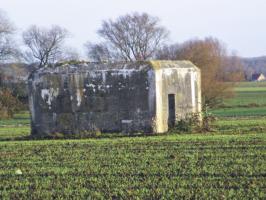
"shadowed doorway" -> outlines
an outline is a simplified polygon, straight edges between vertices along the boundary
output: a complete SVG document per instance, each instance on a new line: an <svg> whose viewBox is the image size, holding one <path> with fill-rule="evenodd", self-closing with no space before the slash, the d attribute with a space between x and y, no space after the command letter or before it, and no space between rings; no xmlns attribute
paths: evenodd
<svg viewBox="0 0 266 200"><path fill-rule="evenodd" d="M175 123L175 117L176 119L175 114L175 94L168 94L168 128L170 128L174 127Z"/></svg>

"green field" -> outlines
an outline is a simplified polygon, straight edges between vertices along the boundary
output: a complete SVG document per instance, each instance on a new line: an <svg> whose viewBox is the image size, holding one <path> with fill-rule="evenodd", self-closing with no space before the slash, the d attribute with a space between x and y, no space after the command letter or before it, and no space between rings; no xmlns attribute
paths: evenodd
<svg viewBox="0 0 266 200"><path fill-rule="evenodd" d="M0 195L1 199L112 199L178 199L182 198L193 199L266 199L266 134L230 135L195 135L171 135L165 136L110 139L62 140L47 141L1 142L0 147ZM19 169L23 173L19 175L14 172Z"/></svg>
<svg viewBox="0 0 266 200"><path fill-rule="evenodd" d="M242 83L235 86L236 95L233 99L229 99L225 102L226 107L210 111L219 118L213 125L213 133L172 133L167 135L127 137L120 134L114 135L102 135L98 138L75 140L64 139L52 140L28 140L30 129L29 112L24 112L16 114L13 119L0 120L0 199L114 199L266 199L266 101L264 97L266 93L266 83Z"/></svg>
<svg viewBox="0 0 266 200"><path fill-rule="evenodd" d="M16 113L13 119L0 120L0 141L3 140L10 140L18 138L23 137L29 136L30 132L30 125L29 112Z"/></svg>
<svg viewBox="0 0 266 200"><path fill-rule="evenodd" d="M219 117L240 117L257 116L266 116L266 105L265 107L260 106L262 107L240 107L224 108L216 109L211 111L213 114Z"/></svg>
<svg viewBox="0 0 266 200"><path fill-rule="evenodd" d="M245 116L243 117L250 116L266 116L266 82L242 82L235 85L235 96L234 98L226 99L224 103L225 108L221 108L212 110L212 113L220 117L240 117Z"/></svg>

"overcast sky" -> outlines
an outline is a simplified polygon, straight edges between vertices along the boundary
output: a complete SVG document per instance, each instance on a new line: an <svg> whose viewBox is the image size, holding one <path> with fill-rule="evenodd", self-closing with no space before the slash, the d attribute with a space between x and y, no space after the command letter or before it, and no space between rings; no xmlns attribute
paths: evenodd
<svg viewBox="0 0 266 200"><path fill-rule="evenodd" d="M11 21L15 24L18 29L18 34L32 24L47 26L57 24L69 30L72 34L69 44L81 51L85 42L89 40L93 42L98 40L96 32L101 25L102 20L111 18L115 19L117 16L135 12L146 12L152 15L157 16L161 19L161 24L167 28L170 32L170 42L178 42L180 43L192 38L203 38L207 36L212 36L216 37L224 42L229 50L237 52L238 55L246 57L253 57L266 55L266 0L0 0L0 8L7 13Z"/></svg>

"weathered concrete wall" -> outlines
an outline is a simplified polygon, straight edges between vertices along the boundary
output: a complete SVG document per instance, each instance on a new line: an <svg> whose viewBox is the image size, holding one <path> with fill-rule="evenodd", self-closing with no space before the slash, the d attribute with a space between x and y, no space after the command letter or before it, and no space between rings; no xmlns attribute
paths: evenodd
<svg viewBox="0 0 266 200"><path fill-rule="evenodd" d="M195 67L191 67L192 63L183 60L182 65L183 66L178 68L173 62L164 62L164 66L159 66L163 63L157 62L153 62L153 66L155 66L156 92L156 132L161 133L168 131L168 119L169 115L168 100L168 94L174 94L175 98L175 111L176 121L186 117L186 115L193 113L201 113L201 87L200 70Z"/></svg>
<svg viewBox="0 0 266 200"><path fill-rule="evenodd" d="M69 65L59 66L55 68L44 68L37 71L32 74L29 79L29 93L30 107L32 119L32 134L37 135L58 133L73 134L98 129L104 132L137 131L162 133L168 131L169 106L168 103L169 94L174 95L175 113L176 122L188 113L201 111L200 70L190 62L182 61L150 61L152 62L119 64L98 64L88 63L77 65Z"/></svg>
<svg viewBox="0 0 266 200"><path fill-rule="evenodd" d="M83 131L97 129L110 132L123 131L123 129L131 129L135 131L152 131L151 119L155 114L154 72L146 65L137 67L138 69L131 68L117 69L92 69L93 66L84 67L82 68L70 66L61 66L60 69L47 69L36 72L31 76L29 87L31 92L30 99L32 118L32 134L49 134L59 132L69 134L79 133Z"/></svg>

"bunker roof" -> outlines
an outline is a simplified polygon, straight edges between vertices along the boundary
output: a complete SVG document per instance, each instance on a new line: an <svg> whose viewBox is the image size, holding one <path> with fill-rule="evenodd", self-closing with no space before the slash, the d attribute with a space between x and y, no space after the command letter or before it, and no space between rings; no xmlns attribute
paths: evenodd
<svg viewBox="0 0 266 200"><path fill-rule="evenodd" d="M169 68L188 68L192 69L199 70L192 62L188 61L178 61L158 60L151 60L153 61L148 61L124 62L106 63L84 62L79 62L71 63L73 62L65 63L61 63L57 64L53 67L44 67L37 70L38 73L70 73L94 71L125 71L129 70L136 71L147 71L151 69L153 70L157 70Z"/></svg>

